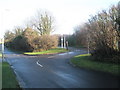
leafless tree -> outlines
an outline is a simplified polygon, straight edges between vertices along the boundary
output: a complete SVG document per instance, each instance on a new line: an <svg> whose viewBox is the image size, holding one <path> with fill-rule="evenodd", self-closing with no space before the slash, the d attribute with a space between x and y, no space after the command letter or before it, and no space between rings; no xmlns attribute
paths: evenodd
<svg viewBox="0 0 120 90"><path fill-rule="evenodd" d="M37 13L37 16L35 18L35 22L34 20L33 26L37 28L36 29L40 32L40 35L50 35L54 30L54 25L53 27L54 21L54 20L52 16L48 14L48 12L41 13L39 10Z"/></svg>

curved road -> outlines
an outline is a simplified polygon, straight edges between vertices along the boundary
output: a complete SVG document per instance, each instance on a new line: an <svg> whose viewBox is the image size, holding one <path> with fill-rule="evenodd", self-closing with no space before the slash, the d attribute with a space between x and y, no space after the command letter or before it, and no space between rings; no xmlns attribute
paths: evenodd
<svg viewBox="0 0 120 90"><path fill-rule="evenodd" d="M114 76L104 73L92 71L74 67L68 63L71 57L72 57L75 55L86 53L86 51L84 50L77 50L73 49L73 50L74 51L61 54L49 55L34 56L30 56L19 54L17 54L6 49L5 51L6 57L6 59L10 64L14 70L17 76L17 78L21 87L26 88L113 88L118 87L118 78Z"/></svg>

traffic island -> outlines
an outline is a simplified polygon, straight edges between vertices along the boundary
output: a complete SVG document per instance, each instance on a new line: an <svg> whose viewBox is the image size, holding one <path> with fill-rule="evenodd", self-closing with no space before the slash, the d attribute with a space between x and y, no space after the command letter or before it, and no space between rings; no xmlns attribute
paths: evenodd
<svg viewBox="0 0 120 90"><path fill-rule="evenodd" d="M26 52L23 54L28 55L42 55L55 54L67 52L69 51L63 48L52 48L54 49L45 50L47 51L35 52Z"/></svg>

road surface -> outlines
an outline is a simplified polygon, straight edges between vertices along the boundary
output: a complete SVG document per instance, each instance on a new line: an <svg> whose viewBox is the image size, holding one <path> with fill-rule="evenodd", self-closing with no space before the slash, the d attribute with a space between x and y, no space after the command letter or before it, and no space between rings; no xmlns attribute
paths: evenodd
<svg viewBox="0 0 120 90"><path fill-rule="evenodd" d="M14 70L17 76L17 78L21 87L26 88L113 88L118 87L118 78L114 76L104 73L88 70L75 67L74 67L68 63L71 57L72 57L75 55L86 53L86 51L84 50L74 50L70 52L60 54L50 55L31 56L24 55L20 54L17 54L6 49L5 48L6 59Z"/></svg>

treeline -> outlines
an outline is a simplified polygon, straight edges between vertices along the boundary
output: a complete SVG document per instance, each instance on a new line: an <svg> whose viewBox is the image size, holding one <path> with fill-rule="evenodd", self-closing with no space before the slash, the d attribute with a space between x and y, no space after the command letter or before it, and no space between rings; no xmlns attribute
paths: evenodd
<svg viewBox="0 0 120 90"><path fill-rule="evenodd" d="M7 31L5 34L5 45L6 47L21 51L41 51L46 50L57 47L58 45L58 37L56 35L52 35L50 34L54 31L53 24L53 20L52 16L48 15L48 13L44 12L46 13L41 14L40 12L39 14L36 19L37 20L32 20L36 22L28 22L31 24L26 26L28 28L24 28L18 27L16 28L12 31Z"/></svg>
<svg viewBox="0 0 120 90"><path fill-rule="evenodd" d="M68 39L70 43L75 45L87 47L90 51L91 54L94 58L94 60L104 61L111 62L120 63L120 1L116 6L114 5L107 10L103 10L94 16L91 16L91 17L84 25L80 25L76 27L74 34L69 38L76 39L73 41L72 39L71 41Z"/></svg>

